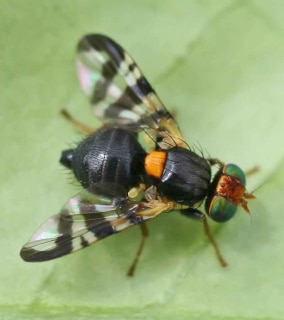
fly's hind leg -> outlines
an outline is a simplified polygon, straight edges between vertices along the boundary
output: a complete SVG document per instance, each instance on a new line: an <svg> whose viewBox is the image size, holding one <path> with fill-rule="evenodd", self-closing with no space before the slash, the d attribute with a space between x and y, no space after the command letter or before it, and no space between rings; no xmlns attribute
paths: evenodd
<svg viewBox="0 0 284 320"><path fill-rule="evenodd" d="M139 246L134 259L127 273L128 276L133 276L135 271L141 255L147 238L149 234L148 229L145 223L139 224L142 235L142 237Z"/></svg>
<svg viewBox="0 0 284 320"><path fill-rule="evenodd" d="M95 130L94 130L83 124L73 117L66 109L63 109L60 111L62 116L67 120L73 124L77 129L83 133L88 135L94 133Z"/></svg>
<svg viewBox="0 0 284 320"><path fill-rule="evenodd" d="M96 131L83 124L74 118L72 116L66 109L62 109L60 112L63 117L70 122L80 131L85 134L89 135L95 132ZM67 149L69 150L65 150L62 152L60 160L59 160L61 164L67 168L72 170L72 161L73 157L74 149Z"/></svg>

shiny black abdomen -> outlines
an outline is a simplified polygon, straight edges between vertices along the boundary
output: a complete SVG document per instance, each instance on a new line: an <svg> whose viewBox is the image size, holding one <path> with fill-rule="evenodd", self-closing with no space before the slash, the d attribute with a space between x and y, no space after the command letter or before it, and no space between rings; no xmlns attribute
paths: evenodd
<svg viewBox="0 0 284 320"><path fill-rule="evenodd" d="M116 128L102 128L89 136L84 140L73 150L71 167L77 179L85 189L91 187L93 184L105 182L117 183L127 188L137 185L144 173L144 169L143 164L145 156L145 151L139 143L136 134L128 130Z"/></svg>
<svg viewBox="0 0 284 320"><path fill-rule="evenodd" d="M160 179L157 183L157 187L160 194L176 202L192 206L203 200L206 196L210 187L211 169L208 163L204 158L189 150L180 147L176 147L167 151L167 157L163 173Z"/></svg>

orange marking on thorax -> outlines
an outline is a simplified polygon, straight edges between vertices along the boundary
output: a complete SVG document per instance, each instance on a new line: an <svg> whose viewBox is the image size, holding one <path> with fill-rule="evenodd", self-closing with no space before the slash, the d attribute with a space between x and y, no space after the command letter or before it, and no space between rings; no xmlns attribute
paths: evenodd
<svg viewBox="0 0 284 320"><path fill-rule="evenodd" d="M162 176L166 159L166 152L162 151L153 151L146 156L144 166L147 174L156 178L160 178Z"/></svg>

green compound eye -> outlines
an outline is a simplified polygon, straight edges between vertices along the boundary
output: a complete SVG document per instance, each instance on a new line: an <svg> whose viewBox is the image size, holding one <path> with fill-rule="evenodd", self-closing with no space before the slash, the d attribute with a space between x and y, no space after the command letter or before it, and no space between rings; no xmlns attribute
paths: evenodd
<svg viewBox="0 0 284 320"><path fill-rule="evenodd" d="M223 174L236 178L245 186L246 184L246 179L245 174L241 168L234 164L228 164L224 166L223 170Z"/></svg>
<svg viewBox="0 0 284 320"><path fill-rule="evenodd" d="M222 222L226 222L232 218L235 214L237 210L237 206L231 203L231 202L224 198L220 196L216 196L212 198L210 205L207 211L208 214L214 221L222 223Z"/></svg>
<svg viewBox="0 0 284 320"><path fill-rule="evenodd" d="M212 186L212 190L207 199L205 204L206 212L214 221L219 222L225 222L231 219L235 214L240 203L244 208L246 203L244 199L246 196L245 192L245 188L246 178L244 172L237 165L233 164L228 164L223 166L213 179Z"/></svg>

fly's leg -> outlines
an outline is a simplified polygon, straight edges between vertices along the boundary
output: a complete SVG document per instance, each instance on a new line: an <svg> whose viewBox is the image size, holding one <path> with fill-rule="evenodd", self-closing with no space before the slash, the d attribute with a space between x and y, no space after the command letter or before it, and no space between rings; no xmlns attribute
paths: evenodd
<svg viewBox="0 0 284 320"><path fill-rule="evenodd" d="M221 169L224 165L224 163L218 159L216 158L208 158L210 159L206 159L209 163L211 166L218 165Z"/></svg>
<svg viewBox="0 0 284 320"><path fill-rule="evenodd" d="M74 118L73 117L66 109L63 109L60 111L62 116L67 120L73 124L78 130L85 134L89 134L87 135L94 133L94 130L83 124Z"/></svg>
<svg viewBox="0 0 284 320"><path fill-rule="evenodd" d="M254 174L259 172L260 171L260 167L259 166L255 166L251 168L245 172L245 175L248 176L254 175Z"/></svg>
<svg viewBox="0 0 284 320"><path fill-rule="evenodd" d="M142 235L142 238L139 246L134 259L127 273L127 276L133 276L135 271L141 255L147 238L149 234L148 229L145 223L139 224Z"/></svg>
<svg viewBox="0 0 284 320"><path fill-rule="evenodd" d="M144 202L140 203L140 209L133 218L137 225L139 223L142 235L142 238L136 254L134 259L127 273L128 276L133 276L135 271L141 255L147 238L149 234L148 229L145 223L145 221L155 218L164 212L171 212L169 211L184 209L182 205L174 203L170 201L166 201L164 202L160 200L153 199L148 202Z"/></svg>
<svg viewBox="0 0 284 320"><path fill-rule="evenodd" d="M207 160L211 166L217 165L221 168L224 167L224 163L218 159L216 158L211 158L207 159ZM247 176L254 175L254 174L259 172L260 170L259 166L255 166L249 169L250 170L245 171L245 175Z"/></svg>
<svg viewBox="0 0 284 320"><path fill-rule="evenodd" d="M192 208L188 208L188 209L183 210L182 209L181 214L189 218L195 219L196 220L197 219L203 222L204 232L209 241L213 247L216 255L219 262L222 267L226 267L227 263L223 257L217 244L214 238L211 233L210 228L208 224L206 216L200 211L196 209Z"/></svg>
<svg viewBox="0 0 284 320"><path fill-rule="evenodd" d="M202 220L204 228L205 235L206 235L209 241L212 245L215 251L215 253L219 262L222 267L226 267L228 265L224 258L223 257L217 244L214 238L211 233L210 227L209 227L207 219L205 215L201 213L200 219Z"/></svg>
<svg viewBox="0 0 284 320"><path fill-rule="evenodd" d="M127 275L129 276L133 276L135 271L144 247L147 238L149 234L148 229L145 223L141 223L143 224L139 224L142 236L139 246L133 261L131 265L128 270ZM133 200L140 201L143 199L146 187L145 185L141 184L139 186L134 188L130 189L127 196Z"/></svg>

